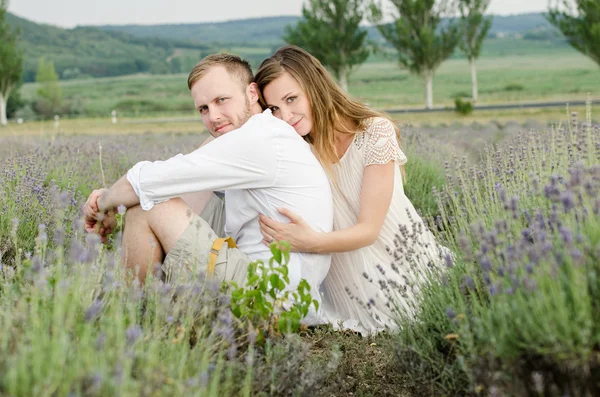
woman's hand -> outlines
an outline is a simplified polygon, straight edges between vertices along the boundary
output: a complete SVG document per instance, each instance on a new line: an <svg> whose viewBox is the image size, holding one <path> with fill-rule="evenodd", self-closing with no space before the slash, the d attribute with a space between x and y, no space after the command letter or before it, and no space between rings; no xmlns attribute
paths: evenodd
<svg viewBox="0 0 600 397"><path fill-rule="evenodd" d="M316 247L318 240L318 233L313 230L301 217L286 209L282 208L278 208L278 212L290 219L290 223L281 223L261 214L259 218L260 229L263 236L263 243L269 247L272 240L281 241L287 241L290 245L290 250L294 252L316 252Z"/></svg>

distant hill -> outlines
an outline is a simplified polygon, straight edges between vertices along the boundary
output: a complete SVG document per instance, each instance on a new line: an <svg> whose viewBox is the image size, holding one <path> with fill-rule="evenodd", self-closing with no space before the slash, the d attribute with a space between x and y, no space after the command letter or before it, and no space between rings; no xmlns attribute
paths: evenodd
<svg viewBox="0 0 600 397"><path fill-rule="evenodd" d="M282 43L281 37L286 25L293 25L301 18L297 16L280 16L206 23L188 24L142 25L107 25L97 27L106 31L115 32L124 32L141 38L158 37L167 39L184 40L194 43L205 43L227 45L263 47L275 47ZM554 29L541 13L528 13L508 16L493 16L493 23L489 35L512 35L517 34L524 35L531 31L543 29ZM375 27L368 27L369 35L372 39L379 40L381 36Z"/></svg>
<svg viewBox="0 0 600 397"><path fill-rule="evenodd" d="M300 17L294 16L282 16L280 17L268 17L237 20L209 23L185 24L143 25L110 25L98 26L98 28L108 31L124 32L139 37L157 37L180 40L187 40L194 43L207 43L234 44L240 46L272 46L281 43L281 38L285 26L289 24L295 24Z"/></svg>
<svg viewBox="0 0 600 397"><path fill-rule="evenodd" d="M35 23L8 13L7 20L10 25L21 29L20 45L24 52L24 81L31 81L35 79L39 58L43 56L53 61L58 73L63 79L87 76L99 77L121 75L144 72L165 73L182 71L185 59L174 60L175 56L192 50L194 54L192 62L196 62L202 50L207 50L207 46L197 43L159 38L143 38L123 32L109 31L91 27L78 27L71 29L64 29L49 25Z"/></svg>
<svg viewBox="0 0 600 397"><path fill-rule="evenodd" d="M39 59L43 56L53 60L61 79L79 78L87 76L98 77L143 73L174 73L187 72L203 56L209 53L225 50L238 54L249 60L254 67L283 43L281 38L286 25L294 25L301 17L293 16L268 17L209 23L150 25L114 25L93 27L87 26L65 29L49 25L35 23L9 13L7 17L9 24L21 29L21 45L24 51L24 78L25 82L34 80ZM485 46L484 53L506 53L518 50L522 38L530 40L544 40L544 48L566 45L564 40L545 19L541 13L533 13L508 16L494 16L490 37L496 37ZM368 27L370 39L383 41L375 27ZM524 47L531 48L531 43Z"/></svg>

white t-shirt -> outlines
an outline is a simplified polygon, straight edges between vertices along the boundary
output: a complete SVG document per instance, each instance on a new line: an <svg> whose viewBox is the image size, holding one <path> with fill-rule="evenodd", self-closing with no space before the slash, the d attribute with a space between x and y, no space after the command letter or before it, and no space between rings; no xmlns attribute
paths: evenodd
<svg viewBox="0 0 600 397"><path fill-rule="evenodd" d="M225 231L227 235L233 236L240 250L256 260L261 258L266 264L271 257L270 249L262 243L263 237L260 232L258 215L262 214L282 222L290 221L278 213L277 208L286 208L299 215L315 230L321 232L330 232L332 228L333 211L331 190L326 174L308 145L289 124L271 115L270 109L260 114L254 115L241 127L224 135L187 155L179 154L165 161L141 162L128 171L127 178L140 200L141 208L148 210L158 203L191 192L225 190L226 220ZM313 297L320 300L317 292L329 269L331 256L327 254L291 253L289 265L290 288L295 289L302 277L310 283Z"/></svg>

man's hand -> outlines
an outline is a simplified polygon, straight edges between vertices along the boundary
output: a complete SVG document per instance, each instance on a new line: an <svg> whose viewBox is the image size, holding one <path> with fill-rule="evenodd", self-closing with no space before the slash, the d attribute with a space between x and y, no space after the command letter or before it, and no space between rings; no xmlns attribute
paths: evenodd
<svg viewBox="0 0 600 397"><path fill-rule="evenodd" d="M116 213L113 211L108 211L104 216L99 219L97 225L98 229L97 233L100 235L102 243L106 242L107 237L114 231L117 226L117 222Z"/></svg>
<svg viewBox="0 0 600 397"><path fill-rule="evenodd" d="M89 196L84 206L84 212L85 228L86 232L90 233L99 232L98 228L99 224L98 223L102 221L105 215L99 212L98 199L107 189L99 189L93 191Z"/></svg>

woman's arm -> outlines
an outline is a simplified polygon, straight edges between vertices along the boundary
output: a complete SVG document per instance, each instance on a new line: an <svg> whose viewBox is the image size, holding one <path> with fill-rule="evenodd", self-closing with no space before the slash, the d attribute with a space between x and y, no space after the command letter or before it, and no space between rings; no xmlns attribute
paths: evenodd
<svg viewBox="0 0 600 397"><path fill-rule="evenodd" d="M269 244L272 239L279 240L284 240L290 243L291 250L297 252L305 252L326 253L352 251L370 245L377 239L390 206L394 188L394 175L396 164L394 160L384 164L374 164L366 167L363 177L360 200L360 210L357 223L346 229L325 233L316 232L298 216L285 209L280 209L279 212L291 219L289 223L281 223L261 215L260 222L261 230L263 234L265 244Z"/></svg>

